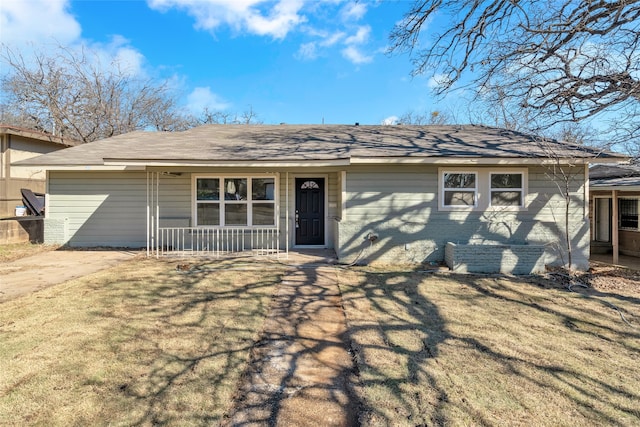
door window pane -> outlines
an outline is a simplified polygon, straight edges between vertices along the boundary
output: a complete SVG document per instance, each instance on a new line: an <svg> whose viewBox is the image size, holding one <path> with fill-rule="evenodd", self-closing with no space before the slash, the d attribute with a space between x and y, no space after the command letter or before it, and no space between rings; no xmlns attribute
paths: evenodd
<svg viewBox="0 0 640 427"><path fill-rule="evenodd" d="M303 189L318 189L320 188L317 182L313 181L305 181L301 186L300 188Z"/></svg>

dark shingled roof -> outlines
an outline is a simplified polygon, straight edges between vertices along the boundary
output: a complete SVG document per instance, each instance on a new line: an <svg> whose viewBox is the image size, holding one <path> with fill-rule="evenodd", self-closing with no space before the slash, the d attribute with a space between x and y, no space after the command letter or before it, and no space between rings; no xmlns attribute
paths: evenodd
<svg viewBox="0 0 640 427"><path fill-rule="evenodd" d="M594 165L589 170L590 186L595 188L602 187L621 187L640 186L640 166L634 165Z"/></svg>
<svg viewBox="0 0 640 427"><path fill-rule="evenodd" d="M477 125L391 126L314 125L205 125L181 132L147 132L139 131L85 144L31 159L20 164L61 166L114 164L132 162L199 162L324 161L364 159L415 158L548 158L553 151L553 158L610 159L624 160L623 155L551 140L546 140L514 131Z"/></svg>

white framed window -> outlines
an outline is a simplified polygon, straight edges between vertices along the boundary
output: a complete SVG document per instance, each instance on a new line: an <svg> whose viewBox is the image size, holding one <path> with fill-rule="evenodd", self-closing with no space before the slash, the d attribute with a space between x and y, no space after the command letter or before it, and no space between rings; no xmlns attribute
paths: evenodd
<svg viewBox="0 0 640 427"><path fill-rule="evenodd" d="M525 180L524 173L520 172L492 172L490 175L490 206L503 207L524 207L524 186Z"/></svg>
<svg viewBox="0 0 640 427"><path fill-rule="evenodd" d="M639 223L640 211L640 199L634 198L618 198L619 222L619 228L631 230L640 230L640 221Z"/></svg>
<svg viewBox="0 0 640 427"><path fill-rule="evenodd" d="M439 191L438 205L440 210L447 211L469 211L492 210L521 211L526 210L526 203L528 187L528 172L526 168L505 168L471 167L449 168L443 167L438 169Z"/></svg>
<svg viewBox="0 0 640 427"><path fill-rule="evenodd" d="M471 171L443 171L441 175L441 203L443 207L460 208L467 208L477 206L478 196L478 189L477 185L478 181L478 176L477 172Z"/></svg>
<svg viewBox="0 0 640 427"><path fill-rule="evenodd" d="M276 179L272 176L195 176L193 185L194 191L194 225L201 226L235 227L239 226L260 227L274 226L276 222Z"/></svg>

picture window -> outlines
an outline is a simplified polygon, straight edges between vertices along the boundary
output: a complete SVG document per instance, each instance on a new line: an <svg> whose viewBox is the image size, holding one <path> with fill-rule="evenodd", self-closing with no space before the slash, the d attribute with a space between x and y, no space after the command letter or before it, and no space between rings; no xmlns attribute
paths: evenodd
<svg viewBox="0 0 640 427"><path fill-rule="evenodd" d="M231 227L246 226L274 226L276 222L275 191L275 178L269 177L195 177L195 223L199 226L227 226Z"/></svg>

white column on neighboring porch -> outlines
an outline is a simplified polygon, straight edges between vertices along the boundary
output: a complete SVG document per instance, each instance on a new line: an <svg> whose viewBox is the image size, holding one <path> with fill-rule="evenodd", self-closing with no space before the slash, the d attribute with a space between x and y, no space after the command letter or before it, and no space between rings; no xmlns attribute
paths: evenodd
<svg viewBox="0 0 640 427"><path fill-rule="evenodd" d="M612 242L613 254L613 258L612 260L613 264L618 264L619 260L619 240L618 231L619 227L618 222L618 191L613 189L612 194L612 218L611 222L612 234L611 238Z"/></svg>
<svg viewBox="0 0 640 427"><path fill-rule="evenodd" d="M340 205L341 207L340 216L342 220L346 220L346 188L347 172L343 170L344 171L340 171L340 180L341 186L340 190L341 198Z"/></svg>
<svg viewBox="0 0 640 427"><path fill-rule="evenodd" d="M285 183L285 230L286 228L285 234L286 256L288 259L289 249L289 193L289 172L286 172Z"/></svg>
<svg viewBox="0 0 640 427"><path fill-rule="evenodd" d="M159 227L159 221L160 215L159 208L160 210L159 203L159 188L160 172L156 172L155 193L155 239L156 253L156 257L159 257L160 252L159 239L160 239L159 232L160 232Z"/></svg>
<svg viewBox="0 0 640 427"><path fill-rule="evenodd" d="M150 211L149 188L149 176L150 172L148 170L146 173L146 247L147 257L149 257L150 253Z"/></svg>

